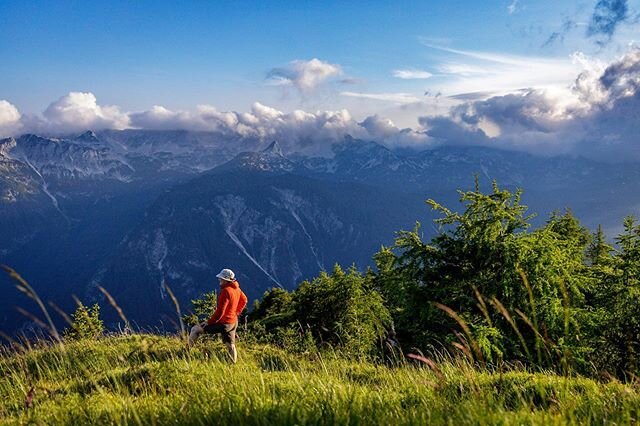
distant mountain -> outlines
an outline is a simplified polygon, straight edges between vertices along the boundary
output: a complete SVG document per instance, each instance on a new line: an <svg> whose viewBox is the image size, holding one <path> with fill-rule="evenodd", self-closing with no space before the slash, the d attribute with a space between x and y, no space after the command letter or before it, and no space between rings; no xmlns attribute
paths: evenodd
<svg viewBox="0 0 640 426"><path fill-rule="evenodd" d="M16 267L48 299L52 299L68 309L72 308L71 293L90 299L100 298L94 287L99 283L108 287L144 326L156 320L151 311L170 310L163 288L163 280L173 288L183 303L212 287L214 272L224 266L235 268L254 299L270 286L279 285L289 288L338 262L366 267L381 243L390 243L396 230L412 227L416 218L423 221L427 235L435 232L429 223L433 216L423 202L429 197L455 207L458 188L471 188L476 174L484 185L495 179L503 186L525 188L524 203L540 214L535 223L542 223L550 211L570 207L589 228L602 223L611 237L619 229L623 215L640 213L640 167L636 164L606 164L580 158L560 157L545 158L487 148L447 146L420 152L397 152L379 144L350 138L332 146L332 156L312 157L282 150L277 141L230 141L219 133L176 131L110 130L57 138L29 135L0 140L0 262ZM18 292L9 292L0 301L0 330L12 331L26 321L11 308L25 299ZM0 277L0 285L7 285L6 278Z"/></svg>
<svg viewBox="0 0 640 426"><path fill-rule="evenodd" d="M273 141L268 147L261 151L255 152L244 152L239 154L229 162L217 168L218 171L233 170L261 171L278 173L289 172L301 169L296 163L285 156L282 151L277 141Z"/></svg>
<svg viewBox="0 0 640 426"><path fill-rule="evenodd" d="M153 316L153 311L162 305L171 313L163 283L168 283L184 303L216 286L215 274L223 267L230 267L236 271L246 293L253 299L260 297L267 288L278 286L290 289L322 270L331 270L335 263L365 267L370 264L371 256L384 243L390 243L396 230L413 226L415 220L425 215L424 203L419 198L390 192L362 184L330 182L288 173L278 173L222 167L210 173L173 188L161 196L148 210L143 221L122 242L111 264L96 276L95 281L104 284L137 320L143 321Z"/></svg>

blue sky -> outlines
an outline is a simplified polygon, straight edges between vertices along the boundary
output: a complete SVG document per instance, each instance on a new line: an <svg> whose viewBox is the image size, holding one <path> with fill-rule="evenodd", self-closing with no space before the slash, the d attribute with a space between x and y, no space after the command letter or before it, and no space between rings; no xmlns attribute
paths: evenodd
<svg viewBox="0 0 640 426"><path fill-rule="evenodd" d="M510 14L511 1L407 2L270 1L266 2L81 1L73 2L41 1L1 1L0 6L0 56L5 64L0 82L0 97L9 100L22 111L39 112L55 99L71 91L91 91L105 104L116 104L128 110L143 110L157 103L172 108L188 108L204 103L224 109L246 110L255 100L285 108L326 106L324 101L284 94L265 84L265 75L271 68L285 65L290 61L316 58L342 66L344 74L362 83L351 92L404 92L418 95L428 89L437 91L444 83L442 78L430 81L402 80L392 76L392 70L416 68L434 73L445 52L426 47L421 40L456 49L564 59L577 50L590 54L598 54L598 47L577 30L561 43L543 47L543 42L569 18L586 19L595 2L531 1L519 0ZM342 103L331 98L332 105Z"/></svg>
<svg viewBox="0 0 640 426"><path fill-rule="evenodd" d="M454 107L530 90L540 90L560 108L554 117L566 113L569 93L581 73L597 73L629 52L640 37L639 20L640 0L537 1L527 0L470 1L315 1L174 2L170 1L0 1L0 129L6 134L36 129L68 131L84 126L125 127L165 127L176 125L206 129L206 113L213 111L217 121L220 111L252 112L264 105L284 113L348 110L347 118L359 121L371 116L390 118L395 126L423 130L430 117L455 115ZM506 128L490 117L482 120L482 131L491 138L503 133Z"/></svg>

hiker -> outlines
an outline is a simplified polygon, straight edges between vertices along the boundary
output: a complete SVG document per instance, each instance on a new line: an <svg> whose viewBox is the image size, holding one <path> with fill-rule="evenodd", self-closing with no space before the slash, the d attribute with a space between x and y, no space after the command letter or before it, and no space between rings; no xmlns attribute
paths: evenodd
<svg viewBox="0 0 640 426"><path fill-rule="evenodd" d="M228 350L233 362L237 362L237 353L235 342L238 317L247 304L247 297L240 288L233 271L229 269L223 269L217 276L221 289L217 302L217 306L209 320L193 327L189 337L189 344L193 345L201 333L212 334L220 333L223 341Z"/></svg>

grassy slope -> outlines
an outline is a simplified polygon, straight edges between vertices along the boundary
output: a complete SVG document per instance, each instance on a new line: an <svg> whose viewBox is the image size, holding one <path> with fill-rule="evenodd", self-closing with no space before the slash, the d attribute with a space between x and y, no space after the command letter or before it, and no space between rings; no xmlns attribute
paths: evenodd
<svg viewBox="0 0 640 426"><path fill-rule="evenodd" d="M342 360L331 356L295 356L269 347L239 343L240 359L237 365L229 365L223 345L218 342L203 342L190 351L176 338L147 335L137 335L68 344L64 347L34 349L22 355L6 355L0 358L0 423L85 424L302 424L500 424L633 423L640 413L640 390L617 382L605 384L582 378L567 379L553 375L512 372L501 374L481 373L463 365L441 364L441 374L428 369L409 366L390 368ZM25 396L35 386L34 406L25 409Z"/></svg>

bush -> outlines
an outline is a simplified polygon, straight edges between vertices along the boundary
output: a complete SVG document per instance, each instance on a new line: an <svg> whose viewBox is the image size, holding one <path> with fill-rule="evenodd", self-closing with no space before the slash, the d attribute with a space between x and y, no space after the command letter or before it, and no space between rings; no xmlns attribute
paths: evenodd
<svg viewBox="0 0 640 426"><path fill-rule="evenodd" d="M192 327L205 321L212 315L216 308L217 298L215 291L213 291L206 293L199 299L195 299L191 301L193 308L192 313L183 316L182 319L186 326Z"/></svg>
<svg viewBox="0 0 640 426"><path fill-rule="evenodd" d="M337 264L331 275L324 272L311 281L305 281L293 292L289 293L281 289L273 289L267 292L261 301L256 304L250 316L252 322L261 324L263 330L269 334L268 341L301 352L307 352L312 341L317 346L331 346L347 356L360 357L367 357L377 354L379 343L385 337L390 326L390 315L379 293L372 288L370 276L364 276L353 267L346 273Z"/></svg>
<svg viewBox="0 0 640 426"><path fill-rule="evenodd" d="M104 326L103 322L99 317L100 308L98 304L94 304L89 310L84 304L80 304L72 316L72 326L64 331L64 338L75 340L88 339L95 339L102 335L104 330Z"/></svg>

